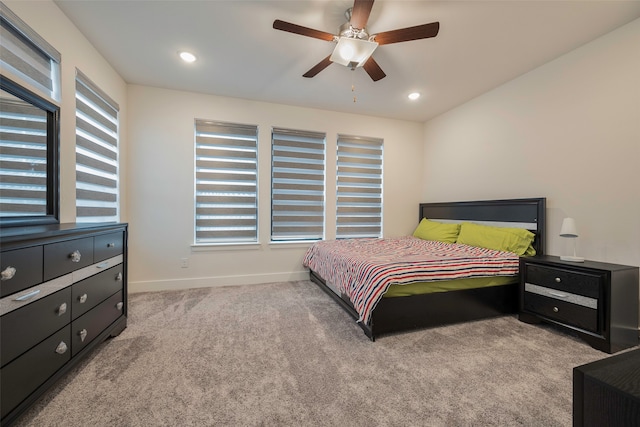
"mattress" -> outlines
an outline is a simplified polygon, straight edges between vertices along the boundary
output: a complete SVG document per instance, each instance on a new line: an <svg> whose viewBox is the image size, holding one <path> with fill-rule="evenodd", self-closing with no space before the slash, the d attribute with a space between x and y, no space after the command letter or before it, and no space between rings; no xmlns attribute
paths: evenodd
<svg viewBox="0 0 640 427"><path fill-rule="evenodd" d="M513 284L518 282L518 276L512 276L477 277L475 278L459 279L447 281L442 281L420 282L402 285L400 284L391 284L382 298L403 297L426 294L487 287Z"/></svg>

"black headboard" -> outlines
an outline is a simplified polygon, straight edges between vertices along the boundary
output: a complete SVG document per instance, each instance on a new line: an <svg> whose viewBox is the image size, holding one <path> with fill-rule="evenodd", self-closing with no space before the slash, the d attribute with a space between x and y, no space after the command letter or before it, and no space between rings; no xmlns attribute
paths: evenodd
<svg viewBox="0 0 640 427"><path fill-rule="evenodd" d="M451 222L461 222L465 221L488 225L523 228L528 229L536 235L533 245L537 254L541 255L545 253L545 228L546 198L526 198L524 199L517 199L455 202L425 203L420 204L419 220L425 218L436 221Z"/></svg>

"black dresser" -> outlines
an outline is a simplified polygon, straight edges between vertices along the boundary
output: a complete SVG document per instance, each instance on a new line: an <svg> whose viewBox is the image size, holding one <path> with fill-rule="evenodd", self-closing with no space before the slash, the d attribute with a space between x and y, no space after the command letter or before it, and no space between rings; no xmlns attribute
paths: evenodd
<svg viewBox="0 0 640 427"><path fill-rule="evenodd" d="M13 422L51 386L94 348L109 337L118 335L126 326L127 312L127 224L62 224L5 228L0 231L1 263L0 299L1 423L4 427Z"/></svg>

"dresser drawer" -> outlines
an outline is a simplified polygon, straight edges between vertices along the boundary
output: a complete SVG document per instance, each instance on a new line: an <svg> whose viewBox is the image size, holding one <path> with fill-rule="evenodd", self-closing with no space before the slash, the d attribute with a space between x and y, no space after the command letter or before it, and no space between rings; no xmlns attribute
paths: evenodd
<svg viewBox="0 0 640 427"><path fill-rule="evenodd" d="M18 356L70 322L71 318L71 289L68 287L53 294L10 312L1 317L0 321L1 341L0 353L3 366Z"/></svg>
<svg viewBox="0 0 640 427"><path fill-rule="evenodd" d="M71 355L70 346L70 326L66 326L0 370L1 413L3 418L15 407L33 392L39 386L70 360Z"/></svg>
<svg viewBox="0 0 640 427"><path fill-rule="evenodd" d="M596 333L601 333L600 323L597 309L588 307L584 305L569 302L554 298L544 296L537 293L524 291L524 310L543 316L549 319L561 322L565 324Z"/></svg>
<svg viewBox="0 0 640 427"><path fill-rule="evenodd" d="M37 246L28 248L2 252L0 260L2 276L0 282L0 297L6 296L43 282L43 246Z"/></svg>
<svg viewBox="0 0 640 427"><path fill-rule="evenodd" d="M73 271L93 264L93 257L94 237L64 241L59 243L49 244L44 246L44 281L69 273Z"/></svg>
<svg viewBox="0 0 640 427"><path fill-rule="evenodd" d="M122 290L123 284L122 263L103 272L90 277L77 283L72 286L72 318L76 319L115 293Z"/></svg>
<svg viewBox="0 0 640 427"><path fill-rule="evenodd" d="M122 232L108 234L95 236L94 245L94 262L98 262L118 255L123 253L124 239L124 233Z"/></svg>
<svg viewBox="0 0 640 427"><path fill-rule="evenodd" d="M121 290L79 318L72 322L72 355L74 356L79 352L109 326L113 322L123 315L123 294Z"/></svg>
<svg viewBox="0 0 640 427"><path fill-rule="evenodd" d="M605 280L605 276L603 275L572 271L560 268L535 265L526 265L525 272L525 283L530 283L541 286L586 296L593 298L599 298L602 286Z"/></svg>

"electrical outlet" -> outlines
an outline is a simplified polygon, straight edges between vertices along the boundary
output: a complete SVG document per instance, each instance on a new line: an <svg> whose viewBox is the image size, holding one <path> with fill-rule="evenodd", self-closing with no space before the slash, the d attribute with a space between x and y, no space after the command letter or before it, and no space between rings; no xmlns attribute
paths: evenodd
<svg viewBox="0 0 640 427"><path fill-rule="evenodd" d="M182 258L181 261L181 268L188 268L189 266L188 258Z"/></svg>

